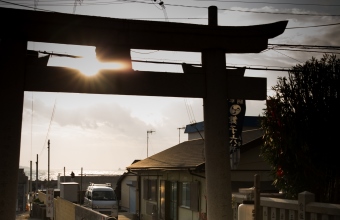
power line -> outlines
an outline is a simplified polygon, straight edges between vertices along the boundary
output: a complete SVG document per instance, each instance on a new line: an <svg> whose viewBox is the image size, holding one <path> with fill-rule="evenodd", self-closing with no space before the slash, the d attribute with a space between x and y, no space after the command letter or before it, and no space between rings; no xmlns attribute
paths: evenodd
<svg viewBox="0 0 340 220"><path fill-rule="evenodd" d="M220 0L192 0L195 1L202 1L215 2L232 3L238 3L255 4L267 4L284 5L293 5L310 6L340 6L340 5L336 5L322 4L302 3L294 3L284 2L286 3L280 2L256 2L242 1L238 1Z"/></svg>
<svg viewBox="0 0 340 220"><path fill-rule="evenodd" d="M243 68L253 70L259 70L276 71L287 71L290 69L286 67L276 68L258 68L242 66L242 69ZM149 63L164 64L181 65L182 65L182 63L174 62L168 62L152 61L134 60L131 61L134 62L140 62ZM241 66L228 66L227 64L226 68L240 68ZM189 118L189 120L191 120L190 117L192 113L191 111L190 113L190 109L187 109L188 114ZM186 63L190 65L201 66L201 64L194 64Z"/></svg>
<svg viewBox="0 0 340 220"><path fill-rule="evenodd" d="M326 51L317 51L309 50L293 49L284 49L277 48L273 49L270 50L283 50L288 51L303 52L308 52L323 53L329 53L336 54L340 54L340 53L336 52Z"/></svg>
<svg viewBox="0 0 340 220"><path fill-rule="evenodd" d="M302 45L286 44L272 44L268 43L268 46L283 47L296 48L300 48L317 49L330 49L339 50L340 48L340 46L331 46L315 45Z"/></svg>
<svg viewBox="0 0 340 220"><path fill-rule="evenodd" d="M274 51L289 58L298 62L301 63L301 61L300 61L285 54L277 51L275 49L271 49Z"/></svg>
<svg viewBox="0 0 340 220"><path fill-rule="evenodd" d="M191 1L211 2L232 3L256 4L260 4L279 5L292 5L297 6L295 5L306 6L317 6L332 7L336 7L340 6L339 4L326 4L306 3L301 3L285 2L281 2L257 1L259 2L253 1L239 1L233 0L235 1L229 0L193 0ZM135 2L136 1L126 0L116 0L104 1L100 2L95 0L87 4L91 5L95 5L118 4L122 4L131 2ZM62 4L66 4L64 3L71 5L75 1L71 0L62 0L64 1L58 1ZM46 4L47 3L54 3L59 2L57 1L45 1ZM20 2L25 2L27 1L19 0L12 0L13 3L15 1ZM139 1L137 2L142 2L147 3L147 1ZM39 3L44 2L40 0ZM36 4L36 0L34 3ZM66 3L69 2L71 3Z"/></svg>
<svg viewBox="0 0 340 220"><path fill-rule="evenodd" d="M290 58L301 63L301 61L299 61L285 54L278 52L277 50L295 51L300 52L309 52L324 53L328 53L339 54L338 52L322 51L320 50L332 50L336 51L340 50L340 46L333 46L311 45L303 45L281 44L269 44L267 45L271 47L266 50L266 51L270 50L274 50L274 51ZM134 60L130 60L133 62L141 62L148 63L163 64L178 65L182 65L182 62L174 62L156 61ZM286 67L282 67L274 68L266 66L266 67L262 68L258 67L257 68L253 67L246 67L246 69L257 70L283 71L287 71ZM43 52L38 51L38 52L47 54L52 55L62 56L74 58L79 58L79 56L70 55L64 54L58 54L46 52L47 51ZM226 67L233 68L238 68L235 66L228 66ZM202 64L189 64L192 65L200 66ZM132 51L137 53L139 52L137 51ZM152 51L152 53L153 53L158 51ZM153 60L157 60L155 57Z"/></svg>
<svg viewBox="0 0 340 220"><path fill-rule="evenodd" d="M278 12L265 12L246 10L241 10L233 9L219 8L218 10L224 11L241 12L253 13L268 14L276 14L287 15L306 16L325 16L336 17L340 16L340 14L318 14L302 13L298 13ZM208 9L208 7L200 6L183 5L179 4L167 4L167 6L176 7L196 8L197 9ZM149 4L153 4L155 3L133 0L121 0L123 5L123 3L130 3ZM37 8L19 4L17 4L1 0L0 1L1 2L2 2L19 6L26 7L36 10ZM70 4L63 5L63 4L54 5L48 4L50 5L44 5L40 4L40 6L70 6L72 5ZM83 6L87 6L96 5L99 3L90 3L86 4L83 4ZM108 4L117 4L117 2L113 3L109 3L105 3ZM337 6L339 5L334 5Z"/></svg>
<svg viewBox="0 0 340 220"><path fill-rule="evenodd" d="M285 28L288 29L294 29L307 28L316 27L331 26L336 25L340 25L340 23L335 23L331 24L317 25L309 26L291 27Z"/></svg>
<svg viewBox="0 0 340 220"><path fill-rule="evenodd" d="M53 108L52 115L51 117L49 126L48 131L46 135L45 141L42 149L40 153L40 155L42 154L45 148L44 147L46 144L46 142L48 138L51 126L54 116L56 105L56 98L55 100L54 106Z"/></svg>
<svg viewBox="0 0 340 220"><path fill-rule="evenodd" d="M310 45L298 45L280 44L268 44L268 46L270 46L269 50L284 50L288 51L305 52L323 53L327 53L340 54L339 52L333 52L335 51L339 51L340 49L340 47L338 46L328 46ZM321 51L323 50L334 50L332 51Z"/></svg>
<svg viewBox="0 0 340 220"><path fill-rule="evenodd" d="M12 5L23 7L31 9L36 10L47 12L51 12L55 13L55 11L53 11L41 9L36 8L35 4L34 7L21 4L18 4L14 3L1 0L0 1L1 2Z"/></svg>

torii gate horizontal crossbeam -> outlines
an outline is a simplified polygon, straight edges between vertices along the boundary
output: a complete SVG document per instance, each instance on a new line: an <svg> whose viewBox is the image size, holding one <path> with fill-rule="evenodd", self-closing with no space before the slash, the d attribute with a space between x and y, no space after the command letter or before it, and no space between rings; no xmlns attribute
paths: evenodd
<svg viewBox="0 0 340 220"><path fill-rule="evenodd" d="M5 37L11 39L23 39L28 41L52 43L95 46L107 43L118 45L123 45L131 49L143 49L160 50L200 52L205 49L212 48L218 48L222 49L227 53L257 53L267 48L268 39L273 38L283 33L288 21L283 21L267 24L248 26L215 26L191 24L167 22L130 20L100 17L34 11L3 8L0 8L0 38Z"/></svg>
<svg viewBox="0 0 340 220"><path fill-rule="evenodd" d="M104 94L137 95L150 96L185 97L202 98L206 97L205 74L200 74L167 73L163 72L134 71L126 72L108 71L110 70L102 71L97 75L89 77L83 75L78 70L62 67L42 67L30 66L26 68L25 87L25 91L58 92ZM266 99L266 78L243 77L233 76L233 74L228 74L228 79L225 83L225 88L228 92L229 98L235 98L251 100L262 100Z"/></svg>

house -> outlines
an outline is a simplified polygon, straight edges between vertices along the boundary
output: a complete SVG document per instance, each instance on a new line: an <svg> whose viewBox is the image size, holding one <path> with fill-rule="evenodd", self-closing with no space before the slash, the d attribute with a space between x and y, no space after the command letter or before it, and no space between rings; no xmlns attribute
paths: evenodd
<svg viewBox="0 0 340 220"><path fill-rule="evenodd" d="M138 185L137 185L139 177L136 175L130 172L125 172L118 178L116 186L114 190L116 195L119 202L119 209L120 211L124 211L135 214L137 211L138 202L139 202L137 198L139 198L138 190ZM140 161L141 160L134 160L132 164L133 164Z"/></svg>
<svg viewBox="0 0 340 220"><path fill-rule="evenodd" d="M205 219L207 210L207 204L208 200L206 192L204 145L204 123L201 122L194 125L187 125L185 132L188 133L188 140L131 165L127 167L128 173L138 176L137 189L140 193L138 198L136 213L139 213L144 220L152 219L187 220L194 220ZM258 117L245 117L242 135L242 145L240 148L241 159L236 169L231 170L231 184L232 192L238 192L239 188L248 188L254 186L254 175L257 174L261 176L261 190L266 191L275 191L274 187L271 185L273 181L269 174L271 167L259 157L263 133L259 126Z"/></svg>

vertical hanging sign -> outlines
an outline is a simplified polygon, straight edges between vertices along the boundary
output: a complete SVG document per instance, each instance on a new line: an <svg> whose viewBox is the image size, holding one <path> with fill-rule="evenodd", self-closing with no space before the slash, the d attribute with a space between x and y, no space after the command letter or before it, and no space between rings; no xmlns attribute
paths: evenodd
<svg viewBox="0 0 340 220"><path fill-rule="evenodd" d="M229 133L230 158L231 168L232 169L236 169L239 163L240 159L240 148L242 144L242 135L243 123L245 115L246 108L245 101L244 99L229 99L228 102L229 111L228 113L229 123L228 121Z"/></svg>
<svg viewBox="0 0 340 220"><path fill-rule="evenodd" d="M49 218L53 219L54 207L54 189L52 188L48 188L46 194L46 217L51 217Z"/></svg>

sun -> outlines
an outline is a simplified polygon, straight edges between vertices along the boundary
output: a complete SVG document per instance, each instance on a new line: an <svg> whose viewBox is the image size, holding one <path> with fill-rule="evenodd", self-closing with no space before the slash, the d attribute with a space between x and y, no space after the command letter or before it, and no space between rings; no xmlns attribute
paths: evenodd
<svg viewBox="0 0 340 220"><path fill-rule="evenodd" d="M28 49L44 51L51 51L48 63L48 66L65 67L79 70L82 74L89 76L97 74L101 70L116 70L128 68L125 64L120 62L101 62L97 59L95 51L95 47L91 46L68 45L54 44L46 44L35 42L30 42ZM46 56L46 54L42 53L38 56ZM65 54L65 56L62 55Z"/></svg>
<svg viewBox="0 0 340 220"><path fill-rule="evenodd" d="M121 63L117 62L101 62L96 59L96 57L90 57L74 58L60 57L56 57L50 60L49 66L57 66L66 67L74 69L78 69L79 71L85 75L90 76L97 74L100 70L109 70L107 69L114 70L123 69L124 67L125 66Z"/></svg>

